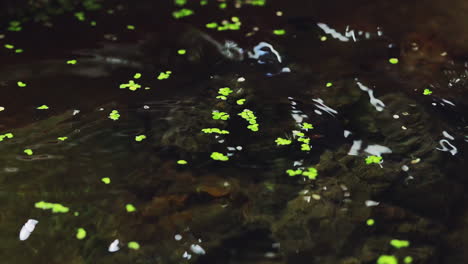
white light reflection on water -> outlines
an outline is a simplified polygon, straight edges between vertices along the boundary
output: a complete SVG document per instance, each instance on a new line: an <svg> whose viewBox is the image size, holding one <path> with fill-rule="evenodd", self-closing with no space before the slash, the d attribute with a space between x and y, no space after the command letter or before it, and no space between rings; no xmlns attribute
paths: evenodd
<svg viewBox="0 0 468 264"><path fill-rule="evenodd" d="M312 99L312 100L317 103L313 105L317 106L316 107L328 113L333 116L339 113L335 110L331 108L324 104L324 101L322 99L318 98L319 99Z"/></svg>
<svg viewBox="0 0 468 264"><path fill-rule="evenodd" d="M435 148L438 150L446 152L450 152L452 155L456 155L458 153L458 149L448 141L456 139L454 137L447 132L445 131L442 132L442 133L444 137L450 139L448 140L446 139L441 139L439 142L441 148Z"/></svg>
<svg viewBox="0 0 468 264"><path fill-rule="evenodd" d="M356 36L355 30L350 28L347 24L344 35L324 23L317 23L317 26L322 29L325 33L340 41L347 42L351 39L355 42L359 41L359 40ZM360 29L357 33L358 36L364 36L364 39L369 39L374 36L378 37L382 37L383 36L383 32L380 27L377 27L377 29L376 34L369 32L365 32L361 30Z"/></svg>
<svg viewBox="0 0 468 264"><path fill-rule="evenodd" d="M34 230L36 225L38 222L37 220L33 219L29 219L22 227L19 235L19 239L22 241L23 241L29 238L29 237Z"/></svg>
<svg viewBox="0 0 468 264"><path fill-rule="evenodd" d="M120 249L119 244L119 240L117 239L113 241L109 246L108 251L111 252L115 252L119 250Z"/></svg>
<svg viewBox="0 0 468 264"><path fill-rule="evenodd" d="M377 111L383 111L385 104L380 100L374 97L373 92L374 91L361 83L356 79L356 82L360 89L367 92L370 98L370 103L374 106Z"/></svg>

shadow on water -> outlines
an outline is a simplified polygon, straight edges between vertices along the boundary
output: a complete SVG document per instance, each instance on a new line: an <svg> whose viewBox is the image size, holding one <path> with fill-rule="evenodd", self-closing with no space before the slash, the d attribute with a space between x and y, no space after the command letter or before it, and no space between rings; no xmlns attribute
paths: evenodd
<svg viewBox="0 0 468 264"><path fill-rule="evenodd" d="M0 256L5 263L294 263L349 264L438 263L468 263L468 208L466 204L467 98L468 64L464 15L468 4L456 0L449 6L442 1L404 2L293 1L288 3L267 0L219 1L97 1L35 1L5 1L0 4L0 152L0 196L4 202L0 217Z"/></svg>

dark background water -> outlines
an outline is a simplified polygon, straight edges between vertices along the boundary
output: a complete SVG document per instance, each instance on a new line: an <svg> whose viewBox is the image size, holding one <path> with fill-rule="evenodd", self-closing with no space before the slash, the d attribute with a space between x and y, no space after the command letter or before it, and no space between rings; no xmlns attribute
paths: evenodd
<svg viewBox="0 0 468 264"><path fill-rule="evenodd" d="M466 175L467 128L467 21L468 4L463 1L264 1L207 1L207 5L192 1L180 7L174 1L43 1L3 1L0 5L0 110L0 136L10 132L15 135L0 142L0 195L3 207L0 213L0 256L2 263L335 263L384 263L382 255L392 256L404 263L444 263L468 263ZM240 30L219 31L205 27L207 23L229 20L236 16L241 21ZM40 201L59 203L70 209L64 214L34 207ZM246 128L249 123L238 115L245 109L252 110L260 127L257 132ZM19 240L20 229L31 218L39 221L27 241ZM301 175L290 177L286 170L317 168L316 180ZM247 56L262 41L272 45L260 59ZM193 10L195 14L176 20L171 13L184 7ZM349 39L342 42L321 29L320 22ZM229 135L204 134L203 128L229 129ZM118 88L132 79L143 87L135 91ZM226 121L212 119L214 109L231 115ZM221 87L233 89L226 101L217 98ZM365 164L369 155L383 156L382 164ZM395 239L410 241L409 247L397 248L389 243ZM213 151L229 156L229 161L212 160ZM292 140L292 145L278 146L274 141L279 137ZM117 238L121 249L110 253L108 246ZM157 80L159 72L172 71L168 80ZM87 230L85 239L76 239L78 227ZM11 21L20 21L21 31L11 30ZM120 120L110 120L111 110L119 110ZM303 129L303 122L313 123L314 129ZM128 247L130 241L139 243L139 250ZM137 211L126 212L126 204L132 204ZM272 34L276 29L285 29L285 35ZM311 150L301 150L307 138ZM84 21L77 19L76 12L84 12ZM243 50L229 57L235 49L233 43ZM147 137L140 142L134 139L139 134ZM398 64L390 64L389 58L398 58ZM247 99L244 105L236 104L237 99ZM5 49L4 44L15 45L15 49ZM110 178L110 184L103 183L104 176ZM370 218L376 222L371 226L366 224ZM76 65L65 63L76 58ZM45 103L47 110L36 109ZM17 81L28 84L19 88ZM176 163L183 158L187 165ZM185 48L186 55L176 53Z"/></svg>

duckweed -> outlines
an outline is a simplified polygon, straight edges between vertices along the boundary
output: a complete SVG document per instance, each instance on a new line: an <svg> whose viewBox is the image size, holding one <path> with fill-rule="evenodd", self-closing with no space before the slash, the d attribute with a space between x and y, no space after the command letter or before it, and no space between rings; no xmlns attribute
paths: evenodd
<svg viewBox="0 0 468 264"><path fill-rule="evenodd" d="M300 175L304 172L303 171L299 169L294 170L290 169L289 168L286 172L289 176L293 176Z"/></svg>
<svg viewBox="0 0 468 264"><path fill-rule="evenodd" d="M312 124L305 122L304 121L301 125L301 128L305 130L312 129L314 128Z"/></svg>
<svg viewBox="0 0 468 264"><path fill-rule="evenodd" d="M410 244L410 242L406 240L392 239L390 242L390 244L394 247L400 249L398 248L408 247Z"/></svg>
<svg viewBox="0 0 468 264"><path fill-rule="evenodd" d="M52 213L65 213L69 212L69 208L62 205L58 203L51 203L43 201L41 201L36 203L35 204L35 208L37 208L45 210L51 209L52 211Z"/></svg>
<svg viewBox="0 0 468 264"><path fill-rule="evenodd" d="M221 153L217 152L212 152L211 156L210 156L213 160L224 161L225 161L229 160L228 156L225 155Z"/></svg>
<svg viewBox="0 0 468 264"><path fill-rule="evenodd" d="M382 255L378 258L377 263L378 264L398 264L398 261L396 257L392 255Z"/></svg>
<svg viewBox="0 0 468 264"><path fill-rule="evenodd" d="M205 128L201 130L203 133L210 134L214 133L217 134L229 134L229 131L228 130L224 130L217 128Z"/></svg>
<svg viewBox="0 0 468 264"><path fill-rule="evenodd" d="M162 72L158 75L157 79L160 80L168 79L170 76L172 72L173 71L164 71L166 72Z"/></svg>
<svg viewBox="0 0 468 264"><path fill-rule="evenodd" d="M46 105L42 105L38 107L35 109L42 110L46 110L50 108Z"/></svg>
<svg viewBox="0 0 468 264"><path fill-rule="evenodd" d="M135 91L140 88L141 88L141 85L137 83L136 84L134 80L129 80L129 82L127 83L122 84L118 87L121 89L129 88L129 90L134 91Z"/></svg>
<svg viewBox="0 0 468 264"><path fill-rule="evenodd" d="M131 212L135 212L136 210L136 208L131 204L126 204L126 211L130 213Z"/></svg>
<svg viewBox="0 0 468 264"><path fill-rule="evenodd" d="M246 109L244 109L241 113L237 114L240 116L244 119L249 122L249 126L248 124L247 128L255 132L259 130L259 126L256 120L258 118L254 115L253 111Z"/></svg>
<svg viewBox="0 0 468 264"><path fill-rule="evenodd" d="M194 11L190 9L183 8L183 9L178 10L173 12L172 14L174 18L178 19L189 16L194 14Z"/></svg>
<svg viewBox="0 0 468 264"><path fill-rule="evenodd" d="M5 139L3 138L8 138L10 139L14 137L15 136L11 133L6 133L2 135L0 135L0 141L2 141Z"/></svg>
<svg viewBox="0 0 468 264"><path fill-rule="evenodd" d="M278 146L281 145L289 145L293 142L290 140L279 137L275 140L275 141Z"/></svg>
<svg viewBox="0 0 468 264"><path fill-rule="evenodd" d="M145 139L146 139L146 135L137 135L139 136L135 136L135 140L139 142Z"/></svg>
<svg viewBox="0 0 468 264"><path fill-rule="evenodd" d="M302 175L307 177L312 180L315 180L318 174L316 169L312 167L310 168L308 168L308 170L302 173Z"/></svg>
<svg viewBox="0 0 468 264"><path fill-rule="evenodd" d="M371 226L373 226L375 224L375 220L371 218L366 220L366 225Z"/></svg>
<svg viewBox="0 0 468 264"><path fill-rule="evenodd" d="M229 119L230 115L228 113L224 112L217 111L213 111L212 114L212 118L215 120L225 120Z"/></svg>
<svg viewBox="0 0 468 264"><path fill-rule="evenodd" d="M110 184L111 183L111 179L108 177L104 177L100 180L105 184Z"/></svg>
<svg viewBox="0 0 468 264"><path fill-rule="evenodd" d="M86 230L83 228L79 228L77 229L76 238L80 240L81 240L85 238L87 234Z"/></svg>
<svg viewBox="0 0 468 264"><path fill-rule="evenodd" d="M119 113L117 110L111 110L113 111L109 114L109 118L115 121L119 119L120 118L120 114Z"/></svg>
<svg viewBox="0 0 468 264"><path fill-rule="evenodd" d="M278 35L285 35L286 31L283 29L275 29L277 30L273 30L273 34Z"/></svg>
<svg viewBox="0 0 468 264"><path fill-rule="evenodd" d="M128 247L129 248L134 250L138 250L140 247L139 243L134 241L130 241L130 243L129 241L127 245Z"/></svg>
<svg viewBox="0 0 468 264"><path fill-rule="evenodd" d="M397 64L399 62L398 58L390 58L389 61L391 64Z"/></svg>
<svg viewBox="0 0 468 264"><path fill-rule="evenodd" d="M243 105L245 103L246 99L238 99L236 102L237 105Z"/></svg>
<svg viewBox="0 0 468 264"><path fill-rule="evenodd" d="M366 161L366 164L370 164L374 163L377 164L381 163L382 159L383 158L379 156L375 156L371 155L373 156L368 156L365 161Z"/></svg>

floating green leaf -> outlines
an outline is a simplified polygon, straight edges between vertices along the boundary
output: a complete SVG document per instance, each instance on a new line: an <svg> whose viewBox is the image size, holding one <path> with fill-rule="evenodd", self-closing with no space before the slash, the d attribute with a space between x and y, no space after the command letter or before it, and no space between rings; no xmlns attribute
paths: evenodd
<svg viewBox="0 0 468 264"><path fill-rule="evenodd" d="M136 84L134 80L129 80L129 82L127 83L122 84L118 87L121 89L129 88L129 90L134 91L135 91L140 88L141 88L141 85L137 83Z"/></svg>
<svg viewBox="0 0 468 264"><path fill-rule="evenodd" d="M46 105L42 105L38 107L35 109L42 110L46 110L50 108Z"/></svg>
<svg viewBox="0 0 468 264"><path fill-rule="evenodd" d="M194 14L194 11L190 9L183 8L183 9L178 10L173 12L172 14L174 18L179 19L184 17L189 16Z"/></svg>
<svg viewBox="0 0 468 264"><path fill-rule="evenodd" d="M179 49L178 52L179 55L185 55L186 54L186 50L184 49Z"/></svg>
<svg viewBox="0 0 468 264"><path fill-rule="evenodd" d="M217 152L212 152L211 156L210 156L213 160L224 161L225 161L229 160L228 156L225 155L221 153Z"/></svg>
<svg viewBox="0 0 468 264"><path fill-rule="evenodd" d="M210 23L206 24L206 27L211 29L216 28L217 28L218 24L215 22Z"/></svg>
<svg viewBox="0 0 468 264"><path fill-rule="evenodd" d="M408 247L410 244L411 243L407 240L392 239L390 242L390 244L394 247L400 249L398 248Z"/></svg>
<svg viewBox="0 0 468 264"><path fill-rule="evenodd" d="M253 112L251 110L245 109L240 113L237 115L241 116L244 119L249 122L249 126L248 124L247 128L255 132L259 130L259 126L256 120L257 119Z"/></svg>
<svg viewBox="0 0 468 264"><path fill-rule="evenodd" d="M26 87L27 86L26 83L19 81L18 80L17 85L20 87Z"/></svg>
<svg viewBox="0 0 468 264"><path fill-rule="evenodd" d="M118 111L116 110L111 110L113 111L109 114L109 118L115 121L116 119L117 121L120 117L120 115Z"/></svg>
<svg viewBox="0 0 468 264"><path fill-rule="evenodd" d="M178 159L177 164L182 165L186 165L188 162L185 160L179 160Z"/></svg>
<svg viewBox="0 0 468 264"><path fill-rule="evenodd" d="M313 168L308 168L308 170L303 172L302 175L307 177L312 180L315 180L318 174L317 169Z"/></svg>
<svg viewBox="0 0 468 264"><path fill-rule="evenodd" d="M373 156L368 156L366 159L366 164L370 164L374 163L377 164L381 163L382 159L383 158L379 156L375 156L371 155Z"/></svg>
<svg viewBox="0 0 468 264"><path fill-rule="evenodd" d="M278 144L276 145L289 145L293 142L290 140L279 137L274 141Z"/></svg>
<svg viewBox="0 0 468 264"><path fill-rule="evenodd" d="M167 72L162 72L158 75L157 79L160 80L168 79L170 76L172 72L173 71L165 71Z"/></svg>
<svg viewBox="0 0 468 264"><path fill-rule="evenodd" d="M378 258L377 263L378 264L398 264L398 261L396 257L392 255L382 255Z"/></svg>
<svg viewBox="0 0 468 264"><path fill-rule="evenodd" d="M225 88L220 88L218 92L218 93L222 95L227 96L233 92L229 87L223 87Z"/></svg>
<svg viewBox="0 0 468 264"><path fill-rule="evenodd" d="M138 243L134 241L130 241L130 243L129 241L127 245L128 247L129 248L134 250L138 250L140 247L139 243Z"/></svg>
<svg viewBox="0 0 468 264"><path fill-rule="evenodd" d="M302 144L301 145L301 151L310 151L311 149L310 145L308 144L304 144L306 143Z"/></svg>
<svg viewBox="0 0 468 264"><path fill-rule="evenodd" d="M127 25L127 29L130 30L135 30L135 26L133 25Z"/></svg>
<svg viewBox="0 0 468 264"><path fill-rule="evenodd" d="M31 155L33 155L33 151L30 149L25 149L24 152L25 153L30 156Z"/></svg>
<svg viewBox="0 0 468 264"><path fill-rule="evenodd" d="M228 113L224 112L214 111L212 113L212 118L215 120L226 120L230 117Z"/></svg>
<svg viewBox="0 0 468 264"><path fill-rule="evenodd" d="M304 172L303 171L299 169L294 170L290 169L289 168L286 172L289 176L293 176L300 175Z"/></svg>
<svg viewBox="0 0 468 264"><path fill-rule="evenodd" d="M251 0L248 2L246 2L253 6L264 6L266 4L266 0Z"/></svg>
<svg viewBox="0 0 468 264"><path fill-rule="evenodd" d="M85 16L84 12L78 12L74 13L74 15L78 20L83 21L85 20Z"/></svg>
<svg viewBox="0 0 468 264"><path fill-rule="evenodd" d="M101 181L105 184L110 184L111 183L111 179L108 177L105 177L101 178Z"/></svg>
<svg viewBox="0 0 468 264"><path fill-rule="evenodd" d="M375 224L375 220L373 219L368 219L367 218L366 223L368 226L373 226Z"/></svg>
<svg viewBox="0 0 468 264"><path fill-rule="evenodd" d="M3 141L5 137L6 138L10 138L9 139L13 138L13 134L11 133L6 133L2 135L0 135L0 141Z"/></svg>
<svg viewBox="0 0 468 264"><path fill-rule="evenodd" d="M404 263L409 264L413 262L413 258L410 256L406 256L404 259Z"/></svg>
<svg viewBox="0 0 468 264"><path fill-rule="evenodd" d="M312 124L305 122L304 121L301 125L301 128L306 130L311 129L313 129L314 128Z"/></svg>
<svg viewBox="0 0 468 264"><path fill-rule="evenodd" d="M52 209L52 212L55 213L67 213L69 210L69 208L62 205L58 203L51 203L43 201L41 201L36 203L35 202L35 207L41 209L45 210Z"/></svg>
<svg viewBox="0 0 468 264"><path fill-rule="evenodd" d="M287 32L283 29L275 29L277 30L273 30L273 34L278 35L283 35Z"/></svg>
<svg viewBox="0 0 468 264"><path fill-rule="evenodd" d="M424 89L423 94L424 95L431 95L432 93L433 92L429 89Z"/></svg>
<svg viewBox="0 0 468 264"><path fill-rule="evenodd" d="M235 102L239 105L243 105L245 103L246 99L239 99Z"/></svg>
<svg viewBox="0 0 468 264"><path fill-rule="evenodd" d="M22 22L16 21L10 21L9 25L10 26L6 29L10 31L15 31L17 32L22 30L21 23Z"/></svg>
<svg viewBox="0 0 468 264"><path fill-rule="evenodd" d="M76 238L80 240L81 240L85 238L87 234L86 230L83 228L79 228L77 229Z"/></svg>
<svg viewBox="0 0 468 264"><path fill-rule="evenodd" d="M397 64L399 62L398 58L390 58L389 61L391 64Z"/></svg>
<svg viewBox="0 0 468 264"><path fill-rule="evenodd" d="M73 60L69 60L65 63L69 64L74 65L78 62L77 61L76 59L71 59Z"/></svg>
<svg viewBox="0 0 468 264"><path fill-rule="evenodd" d="M136 210L136 208L131 204L126 204L126 211L129 212L135 212Z"/></svg>
<svg viewBox="0 0 468 264"><path fill-rule="evenodd" d="M146 135L139 135L135 137L135 140L139 142L145 139L146 139Z"/></svg>
<svg viewBox="0 0 468 264"><path fill-rule="evenodd" d="M187 2L187 0L174 0L174 4L178 6L182 6L186 4Z"/></svg>
<svg viewBox="0 0 468 264"><path fill-rule="evenodd" d="M201 130L203 133L210 134L214 133L217 134L229 134L229 131L220 129L218 128L205 128Z"/></svg>

